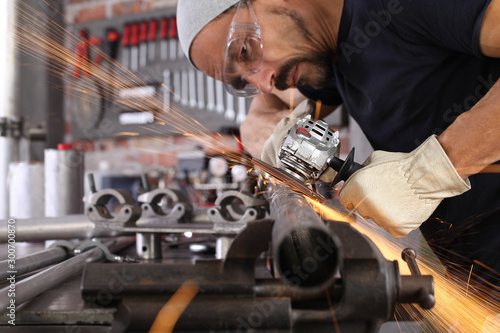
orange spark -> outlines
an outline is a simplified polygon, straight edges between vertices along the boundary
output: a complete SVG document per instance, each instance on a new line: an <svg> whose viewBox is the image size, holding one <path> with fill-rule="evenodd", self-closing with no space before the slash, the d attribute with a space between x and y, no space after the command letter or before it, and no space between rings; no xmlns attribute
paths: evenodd
<svg viewBox="0 0 500 333"><path fill-rule="evenodd" d="M432 275L434 280L436 304L432 310L423 310L418 307L411 306L404 304L403 307L410 316L409 321L419 317L424 319L421 324L423 331L447 332L451 329L455 332L481 332L486 319L489 315L500 312L500 304L496 304L489 298L481 293L468 293L469 285L448 276L444 268L420 235L416 239L409 237L396 240L381 228L377 226L371 221L366 221L358 215L358 222L351 225L372 240L387 260L398 260L401 274L410 274L407 264L401 259L401 251L406 247L412 247L421 250L418 260L421 274ZM323 218L337 220L339 211L334 211L330 216L327 209L322 209ZM499 298L500 290L497 288L492 291ZM469 278L473 276L472 266L469 275ZM398 325L404 326L404 322L399 321Z"/></svg>
<svg viewBox="0 0 500 333"><path fill-rule="evenodd" d="M191 280L186 280L171 297L158 314L149 331L151 333L167 333L172 332L177 321L198 292L199 288L198 284Z"/></svg>
<svg viewBox="0 0 500 333"><path fill-rule="evenodd" d="M139 136L139 133L133 132L120 132L118 133L117 133L113 136Z"/></svg>

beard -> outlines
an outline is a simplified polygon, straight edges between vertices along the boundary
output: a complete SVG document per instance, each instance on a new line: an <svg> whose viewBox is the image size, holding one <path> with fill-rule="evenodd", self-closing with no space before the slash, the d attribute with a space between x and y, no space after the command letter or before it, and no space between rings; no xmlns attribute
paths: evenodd
<svg viewBox="0 0 500 333"><path fill-rule="evenodd" d="M298 88L306 86L310 86L316 89L320 89L326 86L333 76L334 75L333 66L334 61L330 55L318 53L309 58L303 57L291 59L279 70L275 80L275 87L279 90L284 90L291 88L287 82L290 75L291 71L295 69L297 65L301 63L308 64L307 77L304 72L296 83L294 88Z"/></svg>
<svg viewBox="0 0 500 333"><path fill-rule="evenodd" d="M320 89L326 86L334 75L333 64L338 60L338 55L335 50L318 50L309 56L297 57L288 61L278 72L275 81L275 87L279 90L286 90L290 87L287 82L291 72L300 63L309 64L307 73L302 73L301 77L295 84L295 88L306 86L310 86L316 89ZM276 8L270 11L275 14L288 17L294 24L297 28L298 33L302 41L312 41L313 37L302 17L297 13L292 10L284 8Z"/></svg>

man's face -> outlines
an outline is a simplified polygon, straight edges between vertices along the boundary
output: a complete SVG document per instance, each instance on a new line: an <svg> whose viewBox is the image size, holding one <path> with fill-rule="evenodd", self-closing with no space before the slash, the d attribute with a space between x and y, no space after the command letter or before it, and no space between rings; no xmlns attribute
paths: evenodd
<svg viewBox="0 0 500 333"><path fill-rule="evenodd" d="M247 77L247 81L260 89L264 93L271 92L275 87L279 90L285 90L291 87L311 86L315 88L320 88L326 85L333 73L333 64L336 56L320 43L318 38L312 35L299 11L292 8L279 7L268 3L273 1L261 2L257 1L252 3L262 31L263 61L261 69L257 72ZM226 43L230 26L235 12L231 11L207 25L194 40L191 50L191 56L196 67L209 76L222 81L222 76Z"/></svg>

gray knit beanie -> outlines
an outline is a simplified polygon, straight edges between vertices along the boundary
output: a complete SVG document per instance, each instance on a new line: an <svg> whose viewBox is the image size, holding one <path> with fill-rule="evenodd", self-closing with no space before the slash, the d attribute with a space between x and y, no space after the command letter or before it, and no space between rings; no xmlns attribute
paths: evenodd
<svg viewBox="0 0 500 333"><path fill-rule="evenodd" d="M209 23L229 8L239 2L239 0L179 0L177 8L177 24L179 40L182 48L189 60L194 66L189 52L193 41L199 32Z"/></svg>

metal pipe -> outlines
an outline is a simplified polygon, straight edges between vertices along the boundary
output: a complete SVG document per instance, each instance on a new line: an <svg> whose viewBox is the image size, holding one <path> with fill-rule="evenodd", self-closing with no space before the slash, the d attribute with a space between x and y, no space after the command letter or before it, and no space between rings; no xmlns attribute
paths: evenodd
<svg viewBox="0 0 500 333"><path fill-rule="evenodd" d="M96 228L94 223L90 221L86 215L70 215L61 217L24 219L16 219L16 241L20 242L29 241L40 241L56 239L58 240L79 238L80 239L88 239L94 237L104 237L117 236L119 232L108 229L104 229ZM0 232L0 242L5 243L8 239L8 232Z"/></svg>
<svg viewBox="0 0 500 333"><path fill-rule="evenodd" d="M29 300L61 283L70 277L82 271L87 262L93 262L101 260L106 256L101 249L96 247L80 254L61 263L47 269L30 277L16 283L15 286L15 302L16 306L21 304ZM135 241L129 237L125 239L114 239L103 242L112 252L118 251L130 245ZM0 290L0 314L8 310L13 298L8 297L10 287L12 290L12 283L10 285Z"/></svg>
<svg viewBox="0 0 500 333"><path fill-rule="evenodd" d="M44 267L58 263L62 261L68 257L68 253L64 248L60 247L56 247L54 248L45 250L20 258L16 258L15 265L16 275L19 276L23 274L31 272ZM9 260L5 260L0 262L0 281L6 280L9 275L8 271L10 271L9 264Z"/></svg>
<svg viewBox="0 0 500 333"><path fill-rule="evenodd" d="M222 259L226 258L227 253L229 249L234 238L235 237L226 236L222 235L218 235L216 241L216 258L218 259Z"/></svg>
<svg viewBox="0 0 500 333"><path fill-rule="evenodd" d="M334 304L340 301L340 298L343 292L343 286L339 283L335 283L332 287L327 290L315 290L314 292L292 289L289 285L278 279L257 279L253 288L255 296L259 298L290 298L293 303L314 301L315 302L322 301L327 302L329 297Z"/></svg>
<svg viewBox="0 0 500 333"><path fill-rule="evenodd" d="M136 233L136 249L137 255L141 258L145 260L160 260L162 257L162 235L157 233Z"/></svg>
<svg viewBox="0 0 500 333"><path fill-rule="evenodd" d="M175 330L185 332L204 332L208 331L233 332L291 332L291 305L290 300L285 298L255 299L247 297L242 298L236 297L223 297L214 296L203 298L195 298L176 323ZM147 332L161 309L165 306L165 299L151 297L147 299L130 298L122 300L114 318L113 327L116 331L139 332Z"/></svg>
<svg viewBox="0 0 500 333"><path fill-rule="evenodd" d="M274 220L272 235L274 257L277 271L283 280L294 288L312 291L319 289L328 289L334 281L342 258L340 241L325 225L313 208L302 195L293 191L282 185L272 185L273 193L270 204L271 216Z"/></svg>
<svg viewBox="0 0 500 333"><path fill-rule="evenodd" d="M19 68L16 53L15 33L17 16L16 13L16 0L0 1L0 35L5 37L0 40L0 81L0 119L4 118L6 130L0 137L0 219L6 219L9 217L8 206L9 208L7 176L10 162L19 160L19 139L11 136L11 132L8 128L10 120L13 120L17 115L15 105L17 73Z"/></svg>
<svg viewBox="0 0 500 333"><path fill-rule="evenodd" d="M82 199L84 192L84 152L80 150L68 149L45 149L45 199L45 216L52 217L80 214L84 213L84 205Z"/></svg>

